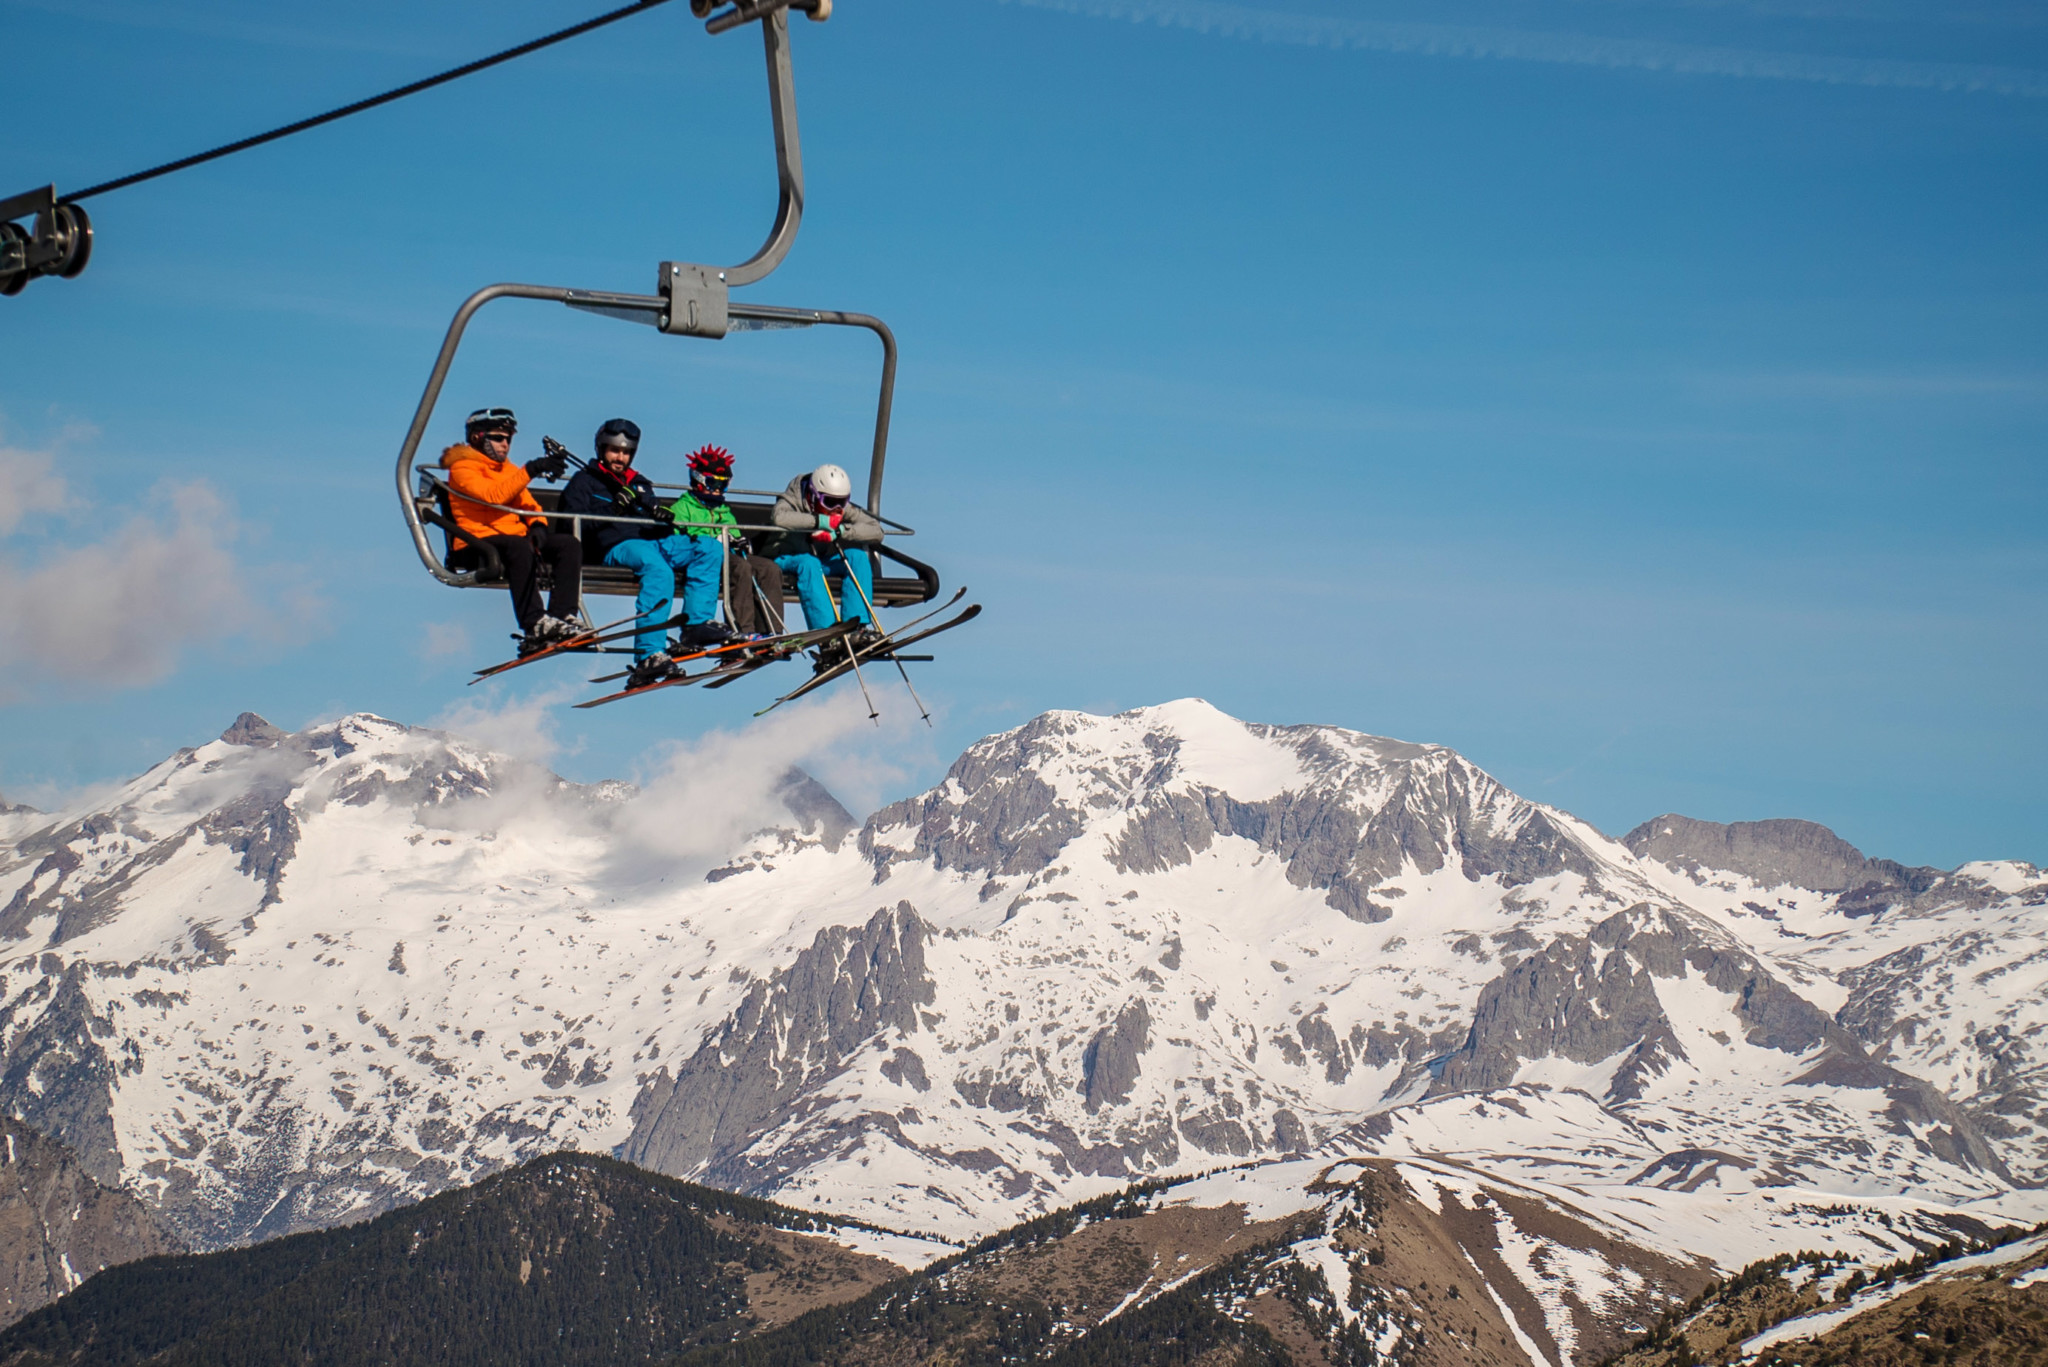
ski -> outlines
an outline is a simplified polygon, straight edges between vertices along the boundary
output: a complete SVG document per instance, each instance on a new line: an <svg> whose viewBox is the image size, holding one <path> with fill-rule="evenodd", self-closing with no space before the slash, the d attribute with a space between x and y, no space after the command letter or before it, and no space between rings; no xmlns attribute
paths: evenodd
<svg viewBox="0 0 2048 1367"><path fill-rule="evenodd" d="M633 622L637 618L629 617L603 627L598 627L514 659L474 671L475 677L468 682L472 684L534 662L566 653L588 651L604 642L617 639L622 635L630 635L633 631L617 632L612 630L624 623Z"/></svg>
<svg viewBox="0 0 2048 1367"><path fill-rule="evenodd" d="M745 651L759 651L764 657L757 663L767 663L850 633L858 623L842 622L831 627L756 640L739 640L687 654L670 656L675 664L698 659L726 656ZM739 664L722 662L720 666L694 675L685 674L635 688L631 687L573 705L579 709L587 709L668 687L695 683L712 678Z"/></svg>
<svg viewBox="0 0 2048 1367"><path fill-rule="evenodd" d="M786 702L792 701L850 672L856 664L864 664L874 660L891 658L896 650L929 638L971 620L981 612L981 605L975 603L947 621L906 636L894 635L882 638L869 647L828 668L755 713L756 717L765 715Z"/></svg>
<svg viewBox="0 0 2048 1367"><path fill-rule="evenodd" d="M946 602L895 628L889 635L893 637L916 627L951 608L965 597L967 589L963 586ZM728 685L754 671L750 668L730 672L714 679L705 686L710 689L717 689ZM773 661L764 660L758 663L768 663Z"/></svg>

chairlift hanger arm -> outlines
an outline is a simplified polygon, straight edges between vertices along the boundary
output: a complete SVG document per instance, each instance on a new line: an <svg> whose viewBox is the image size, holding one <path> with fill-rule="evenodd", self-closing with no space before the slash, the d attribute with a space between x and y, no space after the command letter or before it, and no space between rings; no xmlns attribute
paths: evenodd
<svg viewBox="0 0 2048 1367"><path fill-rule="evenodd" d="M778 207L767 239L751 258L723 272L728 287L752 284L768 276L787 256L800 228L804 205L804 186L786 11L788 2L762 17L762 26L778 177ZM830 4L822 1L824 14L829 14ZM813 8L813 17L824 17Z"/></svg>

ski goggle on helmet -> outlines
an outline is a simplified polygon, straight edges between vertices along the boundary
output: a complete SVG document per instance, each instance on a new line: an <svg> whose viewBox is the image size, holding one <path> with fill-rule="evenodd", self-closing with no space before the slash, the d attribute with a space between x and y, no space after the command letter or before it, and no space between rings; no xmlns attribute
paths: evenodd
<svg viewBox="0 0 2048 1367"><path fill-rule="evenodd" d="M504 407L489 407L473 411L465 421L465 432L470 435L482 433L503 433L509 436L517 431L517 422L512 409Z"/></svg>
<svg viewBox="0 0 2048 1367"><path fill-rule="evenodd" d="M593 445L600 454L610 450L622 451L630 456L635 453L640 442L641 432L637 424L627 419L615 418L605 422L597 431Z"/></svg>
<svg viewBox="0 0 2048 1367"><path fill-rule="evenodd" d="M837 510L845 507L850 500L851 486L850 479L845 470L837 465L828 463L817 467L809 477L812 495L820 506Z"/></svg>

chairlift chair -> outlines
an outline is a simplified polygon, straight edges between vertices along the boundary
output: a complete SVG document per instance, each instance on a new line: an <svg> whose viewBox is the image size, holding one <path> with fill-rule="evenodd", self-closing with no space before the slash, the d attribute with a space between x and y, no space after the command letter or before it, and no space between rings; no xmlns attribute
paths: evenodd
<svg viewBox="0 0 2048 1367"><path fill-rule="evenodd" d="M471 542L459 548L446 477L435 467L414 468L417 452L433 417L448 372L470 321L484 305L500 299L539 300L651 327L668 336L720 340L733 333L827 326L859 327L874 332L882 346L881 378L864 507L884 523L885 541L874 549L874 605L894 607L930 601L940 592L935 569L888 544L887 538L911 536L914 529L881 517L880 506L897 358L895 336L880 318L846 311L772 306L733 300L729 290L765 279L785 258L800 228L804 193L789 46L788 9L801 9L820 21L830 14L831 0L742 0L714 15L716 0L692 0L692 9L713 34L758 20L763 34L779 181L778 211L765 242L753 256L737 266L723 268L671 261L659 263L657 293L649 295L510 283L489 285L468 297L454 315L398 457L396 483L408 530L423 565L439 582L458 588L503 586L504 569L491 547ZM743 531L771 527L775 491L729 490L728 503ZM585 563L581 583L583 594L633 595L637 583L630 569ZM580 537L587 517L557 518L554 527ZM559 489L531 489L543 509L556 510ZM908 572L883 574L882 559ZM656 484L657 491L678 491L687 486ZM794 595L794 576L786 576L786 588ZM438 548L428 528L442 532Z"/></svg>

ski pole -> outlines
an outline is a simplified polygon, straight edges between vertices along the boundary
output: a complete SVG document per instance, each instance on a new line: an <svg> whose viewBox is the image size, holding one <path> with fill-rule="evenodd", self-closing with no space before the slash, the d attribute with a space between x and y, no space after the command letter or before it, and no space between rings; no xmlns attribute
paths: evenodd
<svg viewBox="0 0 2048 1367"><path fill-rule="evenodd" d="M729 629L735 629L731 604L730 563L732 551L725 532L721 530L717 533L720 550L720 606Z"/></svg>
<svg viewBox="0 0 2048 1367"><path fill-rule="evenodd" d="M848 662L862 691L865 704L869 707L870 720L879 721L879 712L874 708L871 695L867 689L858 661L858 651L849 641L845 647L848 653ZM828 581L822 585L828 602L832 606L836 624L845 622L838 601L832 598ZM852 578L852 569L849 563L847 577ZM824 572L821 564L819 570L822 581Z"/></svg>
<svg viewBox="0 0 2048 1367"><path fill-rule="evenodd" d="M853 563L848 557L848 552L842 548L841 558L847 569L846 579L852 582L858 592L866 609L871 626L879 632L880 628L870 596L854 572ZM902 661L896 658L892 652L890 658L897 668L907 690L920 711L921 717L929 727L933 726L929 713L914 689Z"/></svg>

